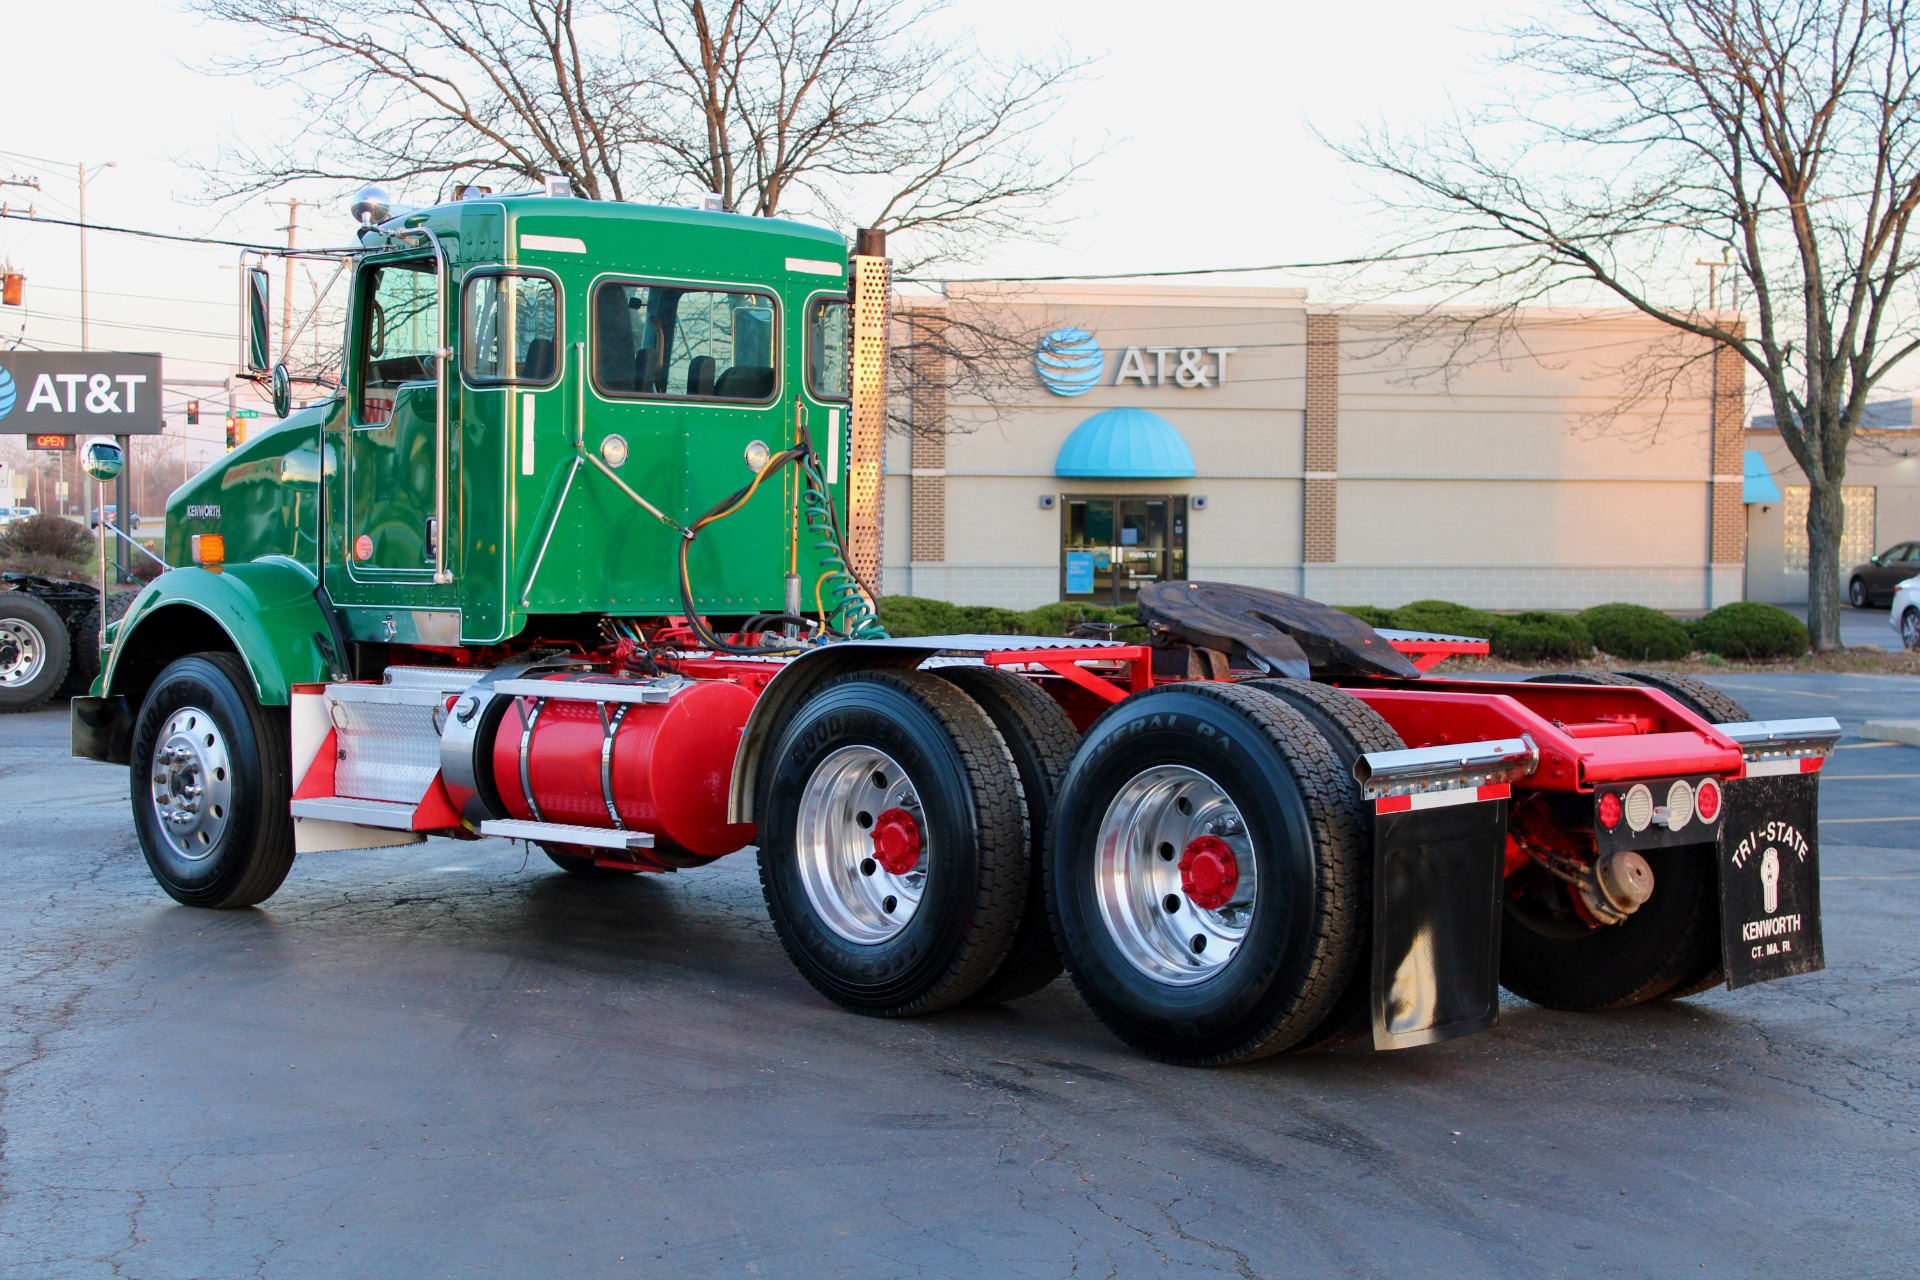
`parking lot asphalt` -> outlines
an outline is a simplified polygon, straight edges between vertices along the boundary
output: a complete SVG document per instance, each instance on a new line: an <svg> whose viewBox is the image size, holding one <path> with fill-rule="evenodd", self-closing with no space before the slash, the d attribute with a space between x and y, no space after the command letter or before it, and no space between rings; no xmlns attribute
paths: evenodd
<svg viewBox="0 0 1920 1280"><path fill-rule="evenodd" d="M1097 1024L1064 981L1013 1006L880 1023L830 1008L788 966L764 914L751 852L676 876L577 882L500 840L310 856L264 908L222 914L174 907L152 883L134 844L123 769L68 759L62 712L0 718L0 811L7 889L0 897L0 1276L439 1276L1912 1276L1920 1234L1920 750L1859 741L1867 716L1920 716L1920 682L1896 677L1736 675L1714 681L1762 717L1835 714L1849 730L1822 787L1826 973L1607 1015L1569 1016L1510 1001L1489 1033L1398 1054L1356 1048L1217 1071L1179 1070L1134 1057Z"/></svg>

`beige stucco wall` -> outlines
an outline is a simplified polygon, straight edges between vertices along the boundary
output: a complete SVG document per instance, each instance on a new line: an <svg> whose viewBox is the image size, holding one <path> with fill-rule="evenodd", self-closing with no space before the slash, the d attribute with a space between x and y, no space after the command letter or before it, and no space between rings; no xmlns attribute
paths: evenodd
<svg viewBox="0 0 1920 1280"><path fill-rule="evenodd" d="M943 561L911 565L905 527L910 450L903 439L889 446L887 587L964 602L1028 607L1060 596L1061 512L1040 506L1044 494L1175 494L1208 499L1189 519L1189 575L1300 591L1340 603L1394 604L1434 595L1486 606L1571 608L1620 599L1671 608L1701 608L1739 597L1741 565L1709 565L1712 406L1705 345L1623 312L1530 312L1502 345L1461 355L1445 327L1408 341L1415 312L1385 308L1351 309L1340 316L1336 550L1333 562L1303 564L1307 297L1299 290L1089 284L1069 286L971 286L948 305L997 312L1004 331L1036 334L1067 325L1093 332L1108 356L1103 384L1078 398L1056 397L1032 379L992 397L949 396ZM1196 458L1192 479L1084 480L1055 477L1054 460L1071 430L1096 412L1121 405L1151 410L1180 430ZM1232 346L1225 386L1200 388L1113 386L1124 346Z"/></svg>

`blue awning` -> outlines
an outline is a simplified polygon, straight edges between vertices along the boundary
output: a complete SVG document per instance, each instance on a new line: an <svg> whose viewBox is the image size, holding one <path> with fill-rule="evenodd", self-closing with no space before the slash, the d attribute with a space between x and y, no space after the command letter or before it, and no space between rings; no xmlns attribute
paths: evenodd
<svg viewBox="0 0 1920 1280"><path fill-rule="evenodd" d="M1745 450L1744 455L1744 471L1743 500L1745 504L1769 504L1781 502L1781 492L1761 452L1757 450Z"/></svg>
<svg viewBox="0 0 1920 1280"><path fill-rule="evenodd" d="M1145 410L1125 407L1105 410L1086 419L1070 434L1056 458L1056 476L1088 478L1185 478L1195 476L1195 463L1189 447L1177 429L1160 416Z"/></svg>

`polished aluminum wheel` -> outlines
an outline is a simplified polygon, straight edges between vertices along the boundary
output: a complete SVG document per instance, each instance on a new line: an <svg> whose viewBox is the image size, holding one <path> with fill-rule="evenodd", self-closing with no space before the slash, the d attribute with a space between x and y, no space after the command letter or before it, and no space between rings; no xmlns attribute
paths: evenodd
<svg viewBox="0 0 1920 1280"><path fill-rule="evenodd" d="M864 945L881 944L898 935L915 916L925 890L928 859L937 853L928 844L921 798L903 769L886 753L864 745L838 748L819 763L806 783L800 799L795 843L801 880L811 905L828 928L848 942Z"/></svg>
<svg viewBox="0 0 1920 1280"><path fill-rule="evenodd" d="M174 711L158 735L152 757L151 797L161 834L177 855L193 862L211 856L231 817L232 768L228 748L212 716L191 705Z"/></svg>
<svg viewBox="0 0 1920 1280"><path fill-rule="evenodd" d="M0 619L0 687L22 687L39 676L46 663L46 641L39 629L28 621L17 618Z"/></svg>
<svg viewBox="0 0 1920 1280"><path fill-rule="evenodd" d="M1257 904L1257 875L1253 847L1240 812L1220 786L1200 772L1183 766L1161 765L1136 774L1110 802L1096 836L1096 889L1101 919L1127 961L1152 979L1174 985L1191 985L1211 977L1232 960L1246 936Z"/></svg>

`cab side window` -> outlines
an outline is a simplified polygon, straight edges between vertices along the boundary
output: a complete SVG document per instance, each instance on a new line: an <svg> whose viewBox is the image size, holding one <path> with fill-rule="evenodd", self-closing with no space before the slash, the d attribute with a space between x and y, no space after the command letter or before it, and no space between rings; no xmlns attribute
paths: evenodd
<svg viewBox="0 0 1920 1280"><path fill-rule="evenodd" d="M554 282L543 277L492 273L468 277L463 312L463 363L468 380L475 383L506 384L544 384L553 381L558 367L558 297Z"/></svg>
<svg viewBox="0 0 1920 1280"><path fill-rule="evenodd" d="M759 403L772 400L776 384L774 299L761 293L610 282L600 285L594 296L593 368L595 385L603 394Z"/></svg>
<svg viewBox="0 0 1920 1280"><path fill-rule="evenodd" d="M815 397L822 400L846 400L850 398L849 328L850 306L845 298L816 298L808 305L807 348L809 388Z"/></svg>
<svg viewBox="0 0 1920 1280"><path fill-rule="evenodd" d="M403 383L435 380L434 351L441 345L435 262L429 258L381 265L372 270L364 292L360 331L362 377L359 422L369 425L383 424L391 420L396 391Z"/></svg>

